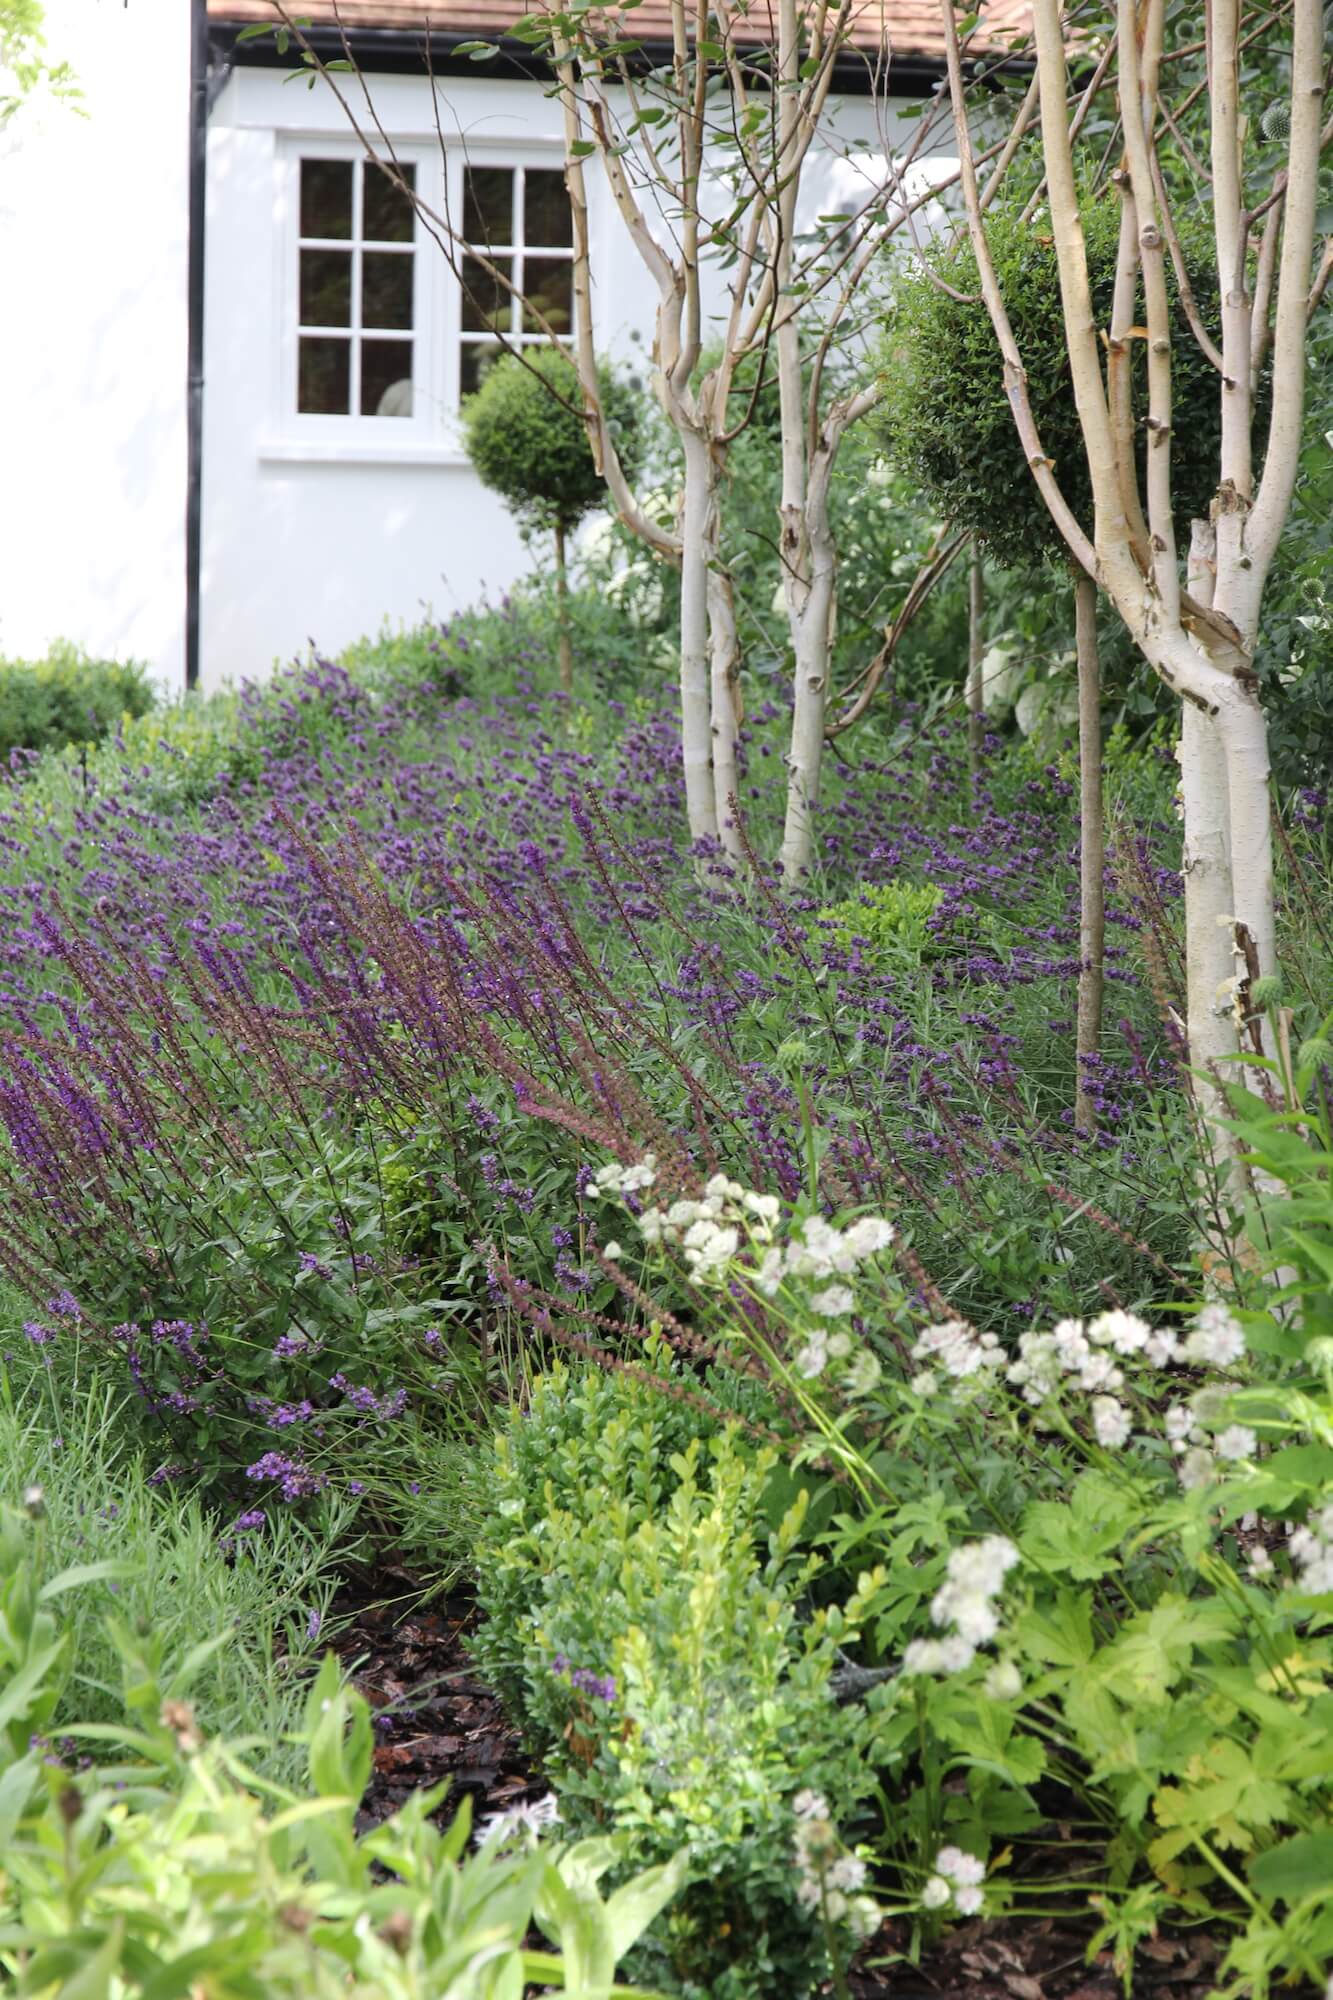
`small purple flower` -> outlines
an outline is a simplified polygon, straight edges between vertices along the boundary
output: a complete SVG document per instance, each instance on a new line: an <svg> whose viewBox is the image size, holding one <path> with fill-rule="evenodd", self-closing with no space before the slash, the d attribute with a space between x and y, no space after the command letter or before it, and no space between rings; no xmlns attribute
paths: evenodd
<svg viewBox="0 0 1333 2000"><path fill-rule="evenodd" d="M312 1609L309 1613L307 1623L307 1639L312 1642L318 1637L322 1623L322 1614L316 1609Z"/></svg>

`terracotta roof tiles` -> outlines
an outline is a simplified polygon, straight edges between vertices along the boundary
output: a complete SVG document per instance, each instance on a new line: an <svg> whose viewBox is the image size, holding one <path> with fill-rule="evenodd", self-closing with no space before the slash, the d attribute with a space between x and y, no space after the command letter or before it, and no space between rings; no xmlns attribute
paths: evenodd
<svg viewBox="0 0 1333 2000"><path fill-rule="evenodd" d="M348 30L374 29L430 32L451 37L499 38L531 9L523 0L335 0L300 0L299 16L315 25L332 26L339 20ZM943 37L938 0L857 0L849 37L857 52L943 60ZM1031 15L1029 0L984 0L981 33L970 43L974 53L980 45L993 48L1029 30ZM645 0L628 11L609 7L608 13L620 13L624 32L648 43L670 42L670 0ZM269 0L208 0L209 20L219 26L243 26L276 18ZM751 33L746 39L765 45L775 38L775 26L767 0L750 9Z"/></svg>

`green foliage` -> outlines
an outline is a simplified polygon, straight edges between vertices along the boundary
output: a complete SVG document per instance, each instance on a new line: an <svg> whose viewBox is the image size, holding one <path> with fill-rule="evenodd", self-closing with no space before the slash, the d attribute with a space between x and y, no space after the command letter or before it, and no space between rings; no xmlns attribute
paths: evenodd
<svg viewBox="0 0 1333 2000"><path fill-rule="evenodd" d="M1333 1889L1327 1828L1333 1812L1333 1649L1326 1630L1333 1597L1333 1132L1327 1095L1333 1022L1325 1021L1267 1069L1272 1101L1236 1085L1231 1126L1269 1193L1250 1218L1251 1251L1234 1259L1230 1300L1166 1306L1180 1333L1117 1309L1053 1327L1044 1312L1014 1352L956 1319L919 1331L916 1305L897 1272L870 1279L850 1228L763 1220L755 1196L719 1186L707 1222L691 1223L684 1258L718 1253L678 1314L699 1337L742 1350L771 1377L778 1400L802 1403L796 1463L837 1455L850 1500L830 1533L823 1590L860 1571L858 1625L898 1662L881 1689L881 1744L912 1703L917 1757L898 1772L879 1852L911 1884L954 1844L978 1858L1040 1828L1056 1781L1078 1814L1109 1829L1093 1904L1103 1920L1093 1947L1110 1944L1130 1993L1136 1948L1164 1918L1203 1923L1227 1942L1225 1993L1266 1993L1275 1981L1323 1981L1333 1949ZM657 1269L677 1270L686 1218L657 1207L618 1219L645 1239L645 1311L651 1311ZM987 1908L1025 1896L1022 1874L986 1883ZM875 1367L860 1367L855 1337L828 1332L828 1313L869 1341ZM835 1304L809 1291L836 1270L846 1295ZM939 1892L923 1912L949 1904L949 1881L937 1873Z"/></svg>
<svg viewBox="0 0 1333 2000"><path fill-rule="evenodd" d="M684 1866L677 1860L638 1876L605 1901L597 1884L620 1856L611 1840L534 1850L497 1830L470 1856L467 1803L443 1834L432 1821L445 1787L417 1793L390 1819L359 1837L355 1817L371 1770L372 1730L368 1703L344 1685L331 1654L310 1686L298 1735L309 1775L303 1792L260 1779L245 1760L245 1744L206 1738L189 1696L209 1660L232 1641L227 1630L202 1638L172 1672L122 1617L106 1620L125 1680L122 1713L113 1725L74 1724L65 1732L74 1744L115 1751L119 1760L75 1772L43 1748L74 1655L73 1634L59 1624L59 1607L113 1573L98 1563L45 1575L41 1496L30 1495L25 1516L0 1507L0 1973L21 2000L115 1994L134 2000L206 1989L224 2000L410 2000L426 1991L445 2000L518 2000L528 1981L554 1981L571 2000L610 2000L617 1964L678 1889ZM534 1922L553 1940L553 1953L526 1946Z"/></svg>
<svg viewBox="0 0 1333 2000"><path fill-rule="evenodd" d="M567 532L604 498L605 489L594 462L582 409L582 393L574 363L555 349L526 349L522 359L508 353L499 359L462 410L466 449L477 473L530 528ZM631 391L603 369L602 392L608 421L625 458L632 464L636 403Z"/></svg>
<svg viewBox="0 0 1333 2000"><path fill-rule="evenodd" d="M0 130L15 115L26 97L42 87L57 98L77 106L83 94L70 64L65 60L52 64L46 58L45 9L40 0L0 0Z"/></svg>
<svg viewBox="0 0 1333 2000"><path fill-rule="evenodd" d="M687 1382L668 1375L659 1388L629 1376L559 1370L535 1384L530 1404L499 1436L493 1475L493 1513L478 1550L479 1589L488 1620L475 1642L479 1661L509 1693L556 1783L565 1817L576 1825L610 1825L626 1838L629 1860L640 1866L689 1845L690 1883L645 1961L653 1978L714 2000L767 1992L808 1993L830 1970L827 1937L797 1893L792 1800L803 1789L822 1794L845 1838L891 1749L878 1739L878 1709L842 1712L833 1705L828 1676L858 1627L858 1601L800 1615L817 1564L801 1550L809 1491L779 1505L773 1452L749 1450L739 1429L679 1398Z"/></svg>
<svg viewBox="0 0 1333 2000"><path fill-rule="evenodd" d="M942 892L934 885L890 882L865 888L860 895L818 912L818 923L828 926L831 940L840 951L863 947L875 957L890 960L895 958L920 959L928 947L929 921L943 900Z"/></svg>
<svg viewBox="0 0 1333 2000"><path fill-rule="evenodd" d="M111 1724L121 1716L120 1665L105 1619L113 1612L150 1647L159 1671L169 1679L205 1632L226 1631L229 1640L203 1662L191 1689L201 1723L209 1734L257 1738L256 1756L266 1776L291 1780L296 1764L287 1738L300 1722L302 1676L315 1654L312 1628L327 1632L336 1577L357 1546L349 1505L335 1498L305 1521L271 1510L246 1532L231 1532L232 1516L208 1514L197 1494L152 1487L125 1442L134 1429L124 1401L104 1386L86 1354L82 1371L65 1384L41 1367L23 1389L15 1383L16 1366L0 1371L0 1504L18 1507L26 1490L40 1488L44 1506L36 1535L44 1576L91 1564L100 1573L61 1602L60 1628L69 1650L69 1673L49 1722L54 1734L73 1721Z"/></svg>
<svg viewBox="0 0 1333 2000"><path fill-rule="evenodd" d="M919 270L898 277L885 330L882 375L885 395L875 422L895 463L923 488L955 527L973 533L990 555L1006 567L1028 571L1039 557L1060 557L1065 545L1025 467L1005 388L1001 359L970 246L962 242L939 273L952 289L945 291ZM998 279L1026 371L1037 429L1076 519L1091 530L1091 488L1073 393L1053 241L1038 219L1029 225L1013 208L993 212L986 228ZM1216 484L1220 412L1217 372L1194 340L1168 273L1173 310L1173 489L1180 523L1205 513ZM1096 322L1103 330L1110 325L1119 225L1118 203L1108 195L1083 203L1083 227ZM1182 247L1205 325L1217 317L1216 279L1208 279L1211 237L1196 224L1182 229ZM1139 426L1148 405L1141 341L1129 342Z"/></svg>
<svg viewBox="0 0 1333 2000"><path fill-rule="evenodd" d="M142 717L153 707L155 695L140 664L95 660L71 642L57 641L43 660L28 662L0 659L0 758L8 758L15 749L35 751L98 743L115 729L124 717Z"/></svg>

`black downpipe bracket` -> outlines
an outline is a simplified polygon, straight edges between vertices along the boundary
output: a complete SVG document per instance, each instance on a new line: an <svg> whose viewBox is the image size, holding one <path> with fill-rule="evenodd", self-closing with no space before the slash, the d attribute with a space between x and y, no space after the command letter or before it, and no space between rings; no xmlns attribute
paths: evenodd
<svg viewBox="0 0 1333 2000"><path fill-rule="evenodd" d="M189 182L188 187L187 358L187 457L185 619L185 686L189 690L198 686L200 657L200 616L204 314L206 158L209 102L208 79L209 62L207 0L191 0Z"/></svg>

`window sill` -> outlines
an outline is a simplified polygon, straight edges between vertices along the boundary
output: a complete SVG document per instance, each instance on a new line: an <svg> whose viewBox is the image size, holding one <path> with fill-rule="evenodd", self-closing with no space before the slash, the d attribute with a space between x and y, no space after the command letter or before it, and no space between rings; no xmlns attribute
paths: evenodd
<svg viewBox="0 0 1333 2000"><path fill-rule="evenodd" d="M261 441L257 455L261 462L284 463L308 463L405 466L409 465L466 467L471 463L462 448L442 443L372 441L368 440L287 439Z"/></svg>

